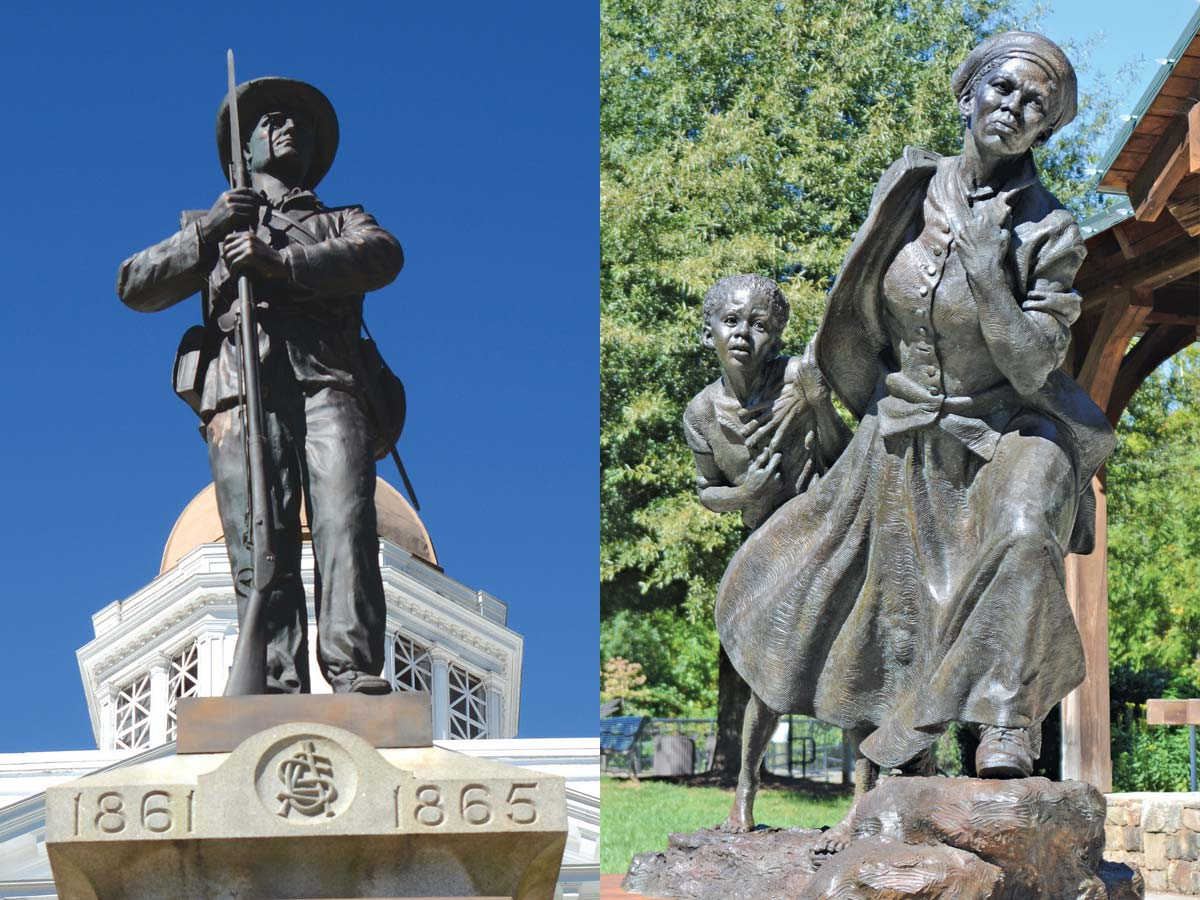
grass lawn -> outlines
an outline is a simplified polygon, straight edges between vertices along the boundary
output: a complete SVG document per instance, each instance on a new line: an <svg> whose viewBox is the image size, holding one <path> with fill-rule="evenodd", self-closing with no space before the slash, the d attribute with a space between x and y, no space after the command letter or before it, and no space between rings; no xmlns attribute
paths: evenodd
<svg viewBox="0 0 1200 900"><path fill-rule="evenodd" d="M732 803L733 791L714 787L689 787L665 782L620 780L604 777L601 781L602 834L601 841L601 873L624 873L634 853L666 850L669 832L689 832L719 824L726 816ZM815 828L839 822L850 805L850 796L819 796L768 786L759 793L755 809L758 824Z"/></svg>

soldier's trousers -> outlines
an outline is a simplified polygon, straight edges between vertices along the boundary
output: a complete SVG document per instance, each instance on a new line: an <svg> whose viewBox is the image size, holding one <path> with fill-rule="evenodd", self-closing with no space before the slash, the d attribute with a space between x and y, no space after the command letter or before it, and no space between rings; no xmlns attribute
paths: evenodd
<svg viewBox="0 0 1200 900"><path fill-rule="evenodd" d="M276 528L275 552L280 576L270 595L267 608L267 692L306 692L310 690L305 593L301 579L301 496L306 504L315 560L315 605L317 621L317 658L323 676L338 691L347 690L357 673L379 675L383 667L385 607L378 557L378 541L374 496L376 476L367 421L361 404L352 393L325 387L308 396L293 384L288 396L267 405L265 426ZM243 622L253 556L246 543L248 488L240 410L235 408L217 413L207 426L208 445L219 510L238 596L239 620Z"/></svg>

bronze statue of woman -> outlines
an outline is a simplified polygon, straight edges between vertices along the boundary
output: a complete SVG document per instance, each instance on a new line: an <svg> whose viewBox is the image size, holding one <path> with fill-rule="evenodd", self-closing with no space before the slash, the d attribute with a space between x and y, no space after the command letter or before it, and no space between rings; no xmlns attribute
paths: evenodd
<svg viewBox="0 0 1200 900"><path fill-rule="evenodd" d="M1038 34L1010 31L983 41L954 73L952 85L964 122L962 155L946 157L911 148L884 173L834 286L814 343L818 367L859 424L847 449L817 486L786 504L746 540L724 576L716 603L717 626L725 649L763 707L776 713L801 712L857 733L865 766L926 772L932 744L951 722L968 723L980 733L976 767L981 778L1027 777L1038 757L1042 719L1085 675L1084 655L1064 589L1064 555L1091 548L1094 512L1089 482L1112 448L1111 426L1081 388L1060 370L1081 300L1071 285L1086 252L1074 218L1040 182L1030 151L1075 117L1077 76L1061 48ZM752 796L730 818L751 825Z"/></svg>

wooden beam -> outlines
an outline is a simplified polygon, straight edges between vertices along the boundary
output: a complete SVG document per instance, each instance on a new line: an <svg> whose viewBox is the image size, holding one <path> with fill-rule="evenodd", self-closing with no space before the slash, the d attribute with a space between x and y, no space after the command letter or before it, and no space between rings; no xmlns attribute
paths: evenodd
<svg viewBox="0 0 1200 900"><path fill-rule="evenodd" d="M1191 236L1200 236L1200 175L1190 175L1183 179L1175 192L1167 202L1168 208L1174 218L1183 229Z"/></svg>
<svg viewBox="0 0 1200 900"><path fill-rule="evenodd" d="M1109 231L1121 231L1134 257L1143 256L1174 239L1184 236L1178 222L1161 216L1158 222L1153 223L1139 222L1135 219L1127 219Z"/></svg>
<svg viewBox="0 0 1200 900"><path fill-rule="evenodd" d="M1194 327L1200 324L1200 313L1189 314L1166 311L1151 311L1144 324L1149 325L1186 325Z"/></svg>
<svg viewBox="0 0 1200 900"><path fill-rule="evenodd" d="M1182 315L1195 315L1200 314L1200 281L1194 278L1181 279L1174 283L1154 291L1153 300L1154 313L1170 313Z"/></svg>
<svg viewBox="0 0 1200 900"><path fill-rule="evenodd" d="M1090 307L1101 302L1106 308L1111 299L1127 289L1142 288L1157 289L1181 277L1200 271L1200 237L1188 237L1160 247L1156 251L1117 269L1089 275L1076 286L1083 296L1085 304Z"/></svg>
<svg viewBox="0 0 1200 900"><path fill-rule="evenodd" d="M1125 223L1120 223L1110 230L1113 236L1119 244L1122 254L1126 260L1133 260L1138 255L1134 244L1125 227Z"/></svg>
<svg viewBox="0 0 1200 900"><path fill-rule="evenodd" d="M1096 545L1093 553L1086 555L1069 555L1066 560L1066 592L1078 627L1086 661L1086 676L1084 682L1062 700L1062 778L1090 782L1102 792L1112 791L1112 775L1109 692L1107 541L1107 506L1103 483L1098 476L1092 482L1096 495Z"/></svg>
<svg viewBox="0 0 1200 900"><path fill-rule="evenodd" d="M1171 122L1129 185L1129 198L1133 208L1135 218L1142 221L1155 221L1166 206L1167 201L1182 178L1189 173L1189 116L1178 116Z"/></svg>
<svg viewBox="0 0 1200 900"><path fill-rule="evenodd" d="M1188 127L1189 171L1193 174L1200 173L1200 103L1195 103L1187 113Z"/></svg>
<svg viewBox="0 0 1200 900"><path fill-rule="evenodd" d="M1152 293L1143 289L1120 292L1105 307L1099 325L1088 347L1077 380L1101 409L1105 409L1126 350L1153 308Z"/></svg>
<svg viewBox="0 0 1200 900"><path fill-rule="evenodd" d="M1148 699L1147 704L1147 723L1153 725L1200 725L1200 699Z"/></svg>
<svg viewBox="0 0 1200 900"><path fill-rule="evenodd" d="M1195 325L1178 325L1158 324L1149 327L1123 360L1105 411L1110 422L1115 426L1138 388L1160 364L1195 341L1197 333Z"/></svg>

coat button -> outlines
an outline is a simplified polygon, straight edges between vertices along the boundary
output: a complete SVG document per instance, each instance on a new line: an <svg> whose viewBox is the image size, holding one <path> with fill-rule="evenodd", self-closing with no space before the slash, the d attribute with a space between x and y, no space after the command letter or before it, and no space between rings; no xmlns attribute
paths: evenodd
<svg viewBox="0 0 1200 900"><path fill-rule="evenodd" d="M937 375L937 368L933 366L929 366L926 370L927 375L931 377Z"/></svg>
<svg viewBox="0 0 1200 900"><path fill-rule="evenodd" d="M926 266L926 273L931 276L935 275L937 271L937 267L933 265Z"/></svg>
<svg viewBox="0 0 1200 900"><path fill-rule="evenodd" d="M927 295L929 291L928 286L922 285L919 289L919 294L923 297Z"/></svg>
<svg viewBox="0 0 1200 900"><path fill-rule="evenodd" d="M931 249L934 256L940 257L943 251L941 246L935 244Z"/></svg>
<svg viewBox="0 0 1200 900"><path fill-rule="evenodd" d="M939 396L941 392L940 392L939 388L935 387L929 387L929 394L934 397Z"/></svg>
<svg viewBox="0 0 1200 900"><path fill-rule="evenodd" d="M943 233L950 234L951 229L947 222L940 225L940 229Z"/></svg>

